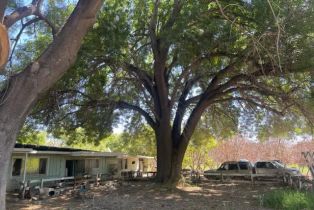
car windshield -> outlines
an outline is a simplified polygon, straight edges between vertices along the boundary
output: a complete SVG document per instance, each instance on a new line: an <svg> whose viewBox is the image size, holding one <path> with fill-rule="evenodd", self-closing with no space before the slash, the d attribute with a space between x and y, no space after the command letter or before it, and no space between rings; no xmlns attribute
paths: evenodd
<svg viewBox="0 0 314 210"><path fill-rule="evenodd" d="M282 164L276 161L275 161L272 163L280 168L284 168L286 167Z"/></svg>
<svg viewBox="0 0 314 210"><path fill-rule="evenodd" d="M218 169L219 170L226 170L227 169L226 164L223 163Z"/></svg>

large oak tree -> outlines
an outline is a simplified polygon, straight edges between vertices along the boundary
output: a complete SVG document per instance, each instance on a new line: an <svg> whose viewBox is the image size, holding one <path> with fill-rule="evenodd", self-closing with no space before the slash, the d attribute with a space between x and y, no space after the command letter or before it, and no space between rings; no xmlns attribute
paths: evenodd
<svg viewBox="0 0 314 210"><path fill-rule="evenodd" d="M231 0L204 0L199 1L181 0L166 1L154 0L149 1L126 0L122 1L110 1L105 8L82 50L82 55L73 69L67 75L63 81L59 82L41 102L33 112L34 118L44 120L56 134L75 132L75 128L84 128L87 136L100 138L110 132L111 125L123 120L130 124L130 130L135 129L144 122L152 127L156 136L157 154L157 180L163 183L174 183L178 180L184 155L191 137L202 115L218 110L221 114L215 117L208 117L212 126L221 120L224 125L229 115L239 123L244 119L237 113L254 107L256 111L266 110L281 115L297 110L307 113L301 104L303 99L309 98L310 74L313 70L313 3L309 1L273 1L255 0L251 1Z"/></svg>
<svg viewBox="0 0 314 210"><path fill-rule="evenodd" d="M26 27L31 25L39 21L43 21L50 27L53 34L53 40L35 60L29 61L26 67L18 71L7 71L3 67L1 71L2 75L1 80L0 103L0 200L0 209L5 209L5 196L8 171L11 155L16 139L16 137L28 114L40 96L54 84L71 66L75 60L83 38L96 19L96 14L102 4L102 0L80 0L77 4L70 16L69 16L61 29L57 31L53 26L52 21L47 18L42 11L44 7L44 0L33 0L30 5L16 8L8 8L14 4L10 1L4 0L0 4L0 19L4 26L9 30L13 28L10 35L14 36L19 33L15 24L22 22L21 27L21 31ZM13 62L20 63L19 59Z"/></svg>

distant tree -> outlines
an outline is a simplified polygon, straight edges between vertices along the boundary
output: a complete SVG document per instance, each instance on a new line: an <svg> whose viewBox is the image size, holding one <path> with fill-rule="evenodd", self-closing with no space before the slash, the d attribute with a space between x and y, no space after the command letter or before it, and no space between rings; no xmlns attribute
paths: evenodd
<svg viewBox="0 0 314 210"><path fill-rule="evenodd" d="M293 114L289 114L283 117L278 115L268 114L262 120L257 126L257 139L260 141L266 141L271 138L281 139L288 140L293 140L303 135L308 136L312 135L313 124L307 124L307 119L303 116ZM312 108L307 109L311 110Z"/></svg>
<svg viewBox="0 0 314 210"><path fill-rule="evenodd" d="M196 129L191 139L186 151L185 156L183 160L183 167L185 168L189 168L195 171L204 171L205 169L212 168L215 164L213 160L209 155L209 152L217 145L217 141L210 134L208 130L200 129Z"/></svg>
<svg viewBox="0 0 314 210"><path fill-rule="evenodd" d="M139 129L137 129L130 133L124 132L117 134L112 134L96 142L91 141L90 137L86 134L82 128L78 128L75 132L71 132L70 135L59 135L61 141L68 146L77 148L88 149L98 151L104 151L121 152L132 155L137 155L156 156L156 146L154 134L152 129L148 126L144 126Z"/></svg>
<svg viewBox="0 0 314 210"><path fill-rule="evenodd" d="M19 136L18 134L17 141L18 143L27 144L41 145L45 145L47 142L47 134L45 131L41 131L35 130L31 128L24 126L20 131Z"/></svg>
<svg viewBox="0 0 314 210"><path fill-rule="evenodd" d="M109 137L104 139L103 141L105 141L107 146L113 151L120 152L124 152L131 155L139 155L152 156L156 156L156 143L153 129L147 126L142 126L141 128L137 129L133 132L130 133L124 132L114 138L114 140L110 135Z"/></svg>
<svg viewBox="0 0 314 210"><path fill-rule="evenodd" d="M255 141L246 139L240 136L233 136L235 137L218 142L216 147L215 147L209 151L209 157L218 165L226 161L231 161L235 160L246 159L253 162L260 160L280 160L287 164L294 164L305 165L305 161L300 153L308 151L314 151L314 144L313 139L308 137L304 139L299 139L296 141L274 138L270 138L266 141Z"/></svg>

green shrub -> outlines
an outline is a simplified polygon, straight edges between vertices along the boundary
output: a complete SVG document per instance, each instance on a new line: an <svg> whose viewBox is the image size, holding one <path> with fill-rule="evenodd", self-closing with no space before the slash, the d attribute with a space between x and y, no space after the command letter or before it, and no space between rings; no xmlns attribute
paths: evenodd
<svg viewBox="0 0 314 210"><path fill-rule="evenodd" d="M311 210L314 209L314 194L312 193L295 191L293 190L274 190L274 191L267 193L263 196L263 201L262 199L263 206L275 209L286 210L302 210L307 209Z"/></svg>

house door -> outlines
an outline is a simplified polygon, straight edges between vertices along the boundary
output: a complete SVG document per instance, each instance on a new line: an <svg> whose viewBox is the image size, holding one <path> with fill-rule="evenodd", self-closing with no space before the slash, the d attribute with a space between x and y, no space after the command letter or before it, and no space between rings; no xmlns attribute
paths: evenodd
<svg viewBox="0 0 314 210"><path fill-rule="evenodd" d="M66 160L66 176L69 177L74 176L74 160Z"/></svg>

